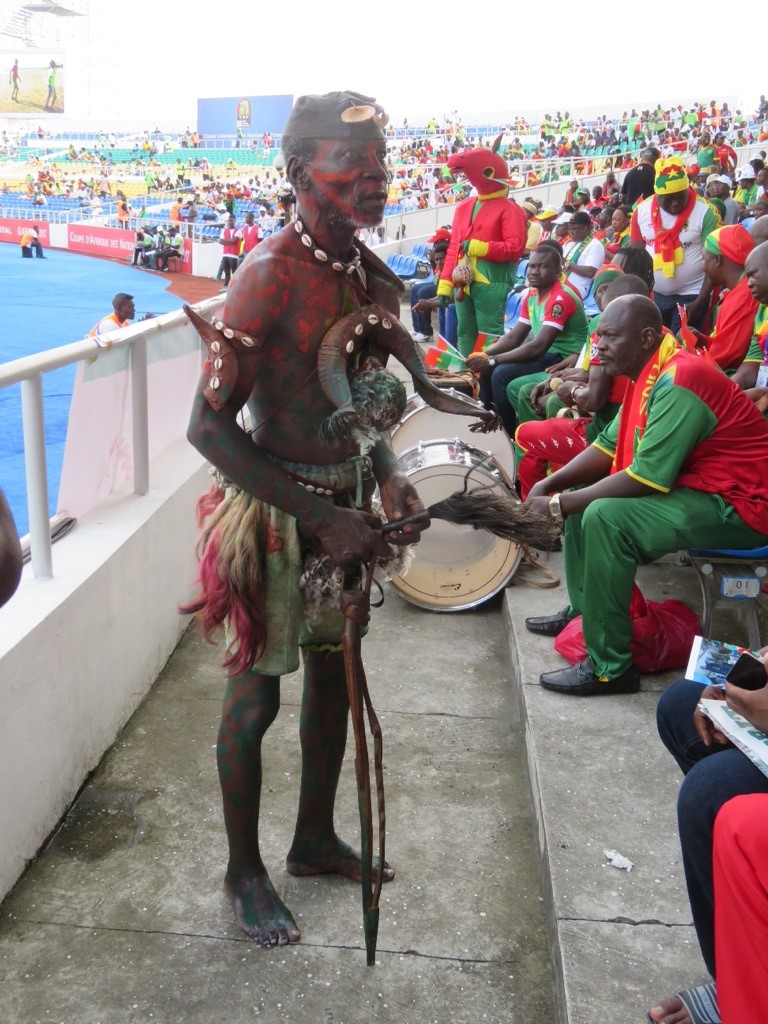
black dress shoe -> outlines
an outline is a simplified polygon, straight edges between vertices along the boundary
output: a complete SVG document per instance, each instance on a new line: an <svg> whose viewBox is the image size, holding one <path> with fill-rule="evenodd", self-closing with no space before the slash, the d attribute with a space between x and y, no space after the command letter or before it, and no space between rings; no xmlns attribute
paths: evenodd
<svg viewBox="0 0 768 1024"><path fill-rule="evenodd" d="M638 668L633 665L618 677L602 682L595 674L589 658L573 666L562 670L544 673L540 677L540 684L546 689L566 694L585 696L636 693L640 688L640 676Z"/></svg>
<svg viewBox="0 0 768 1024"><path fill-rule="evenodd" d="M525 627L530 632L546 636L555 637L562 631L571 619L570 606L553 615L525 618Z"/></svg>

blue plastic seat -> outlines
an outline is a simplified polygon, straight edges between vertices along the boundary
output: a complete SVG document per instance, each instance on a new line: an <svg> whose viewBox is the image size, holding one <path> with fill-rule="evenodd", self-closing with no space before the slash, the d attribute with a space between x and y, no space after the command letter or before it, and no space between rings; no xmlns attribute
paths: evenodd
<svg viewBox="0 0 768 1024"><path fill-rule="evenodd" d="M417 273L418 261L417 257L410 255L402 256L403 262L403 271L401 276L411 277L415 277Z"/></svg>
<svg viewBox="0 0 768 1024"><path fill-rule="evenodd" d="M746 627L747 641L751 650L758 651L762 646L757 609L758 602L766 606L766 594L763 589L768 573L768 545L755 549L689 549L688 555L699 580L703 599L702 632L703 636L712 636L712 617L716 608L729 607L739 611ZM723 584L729 578L731 582L727 589ZM739 566L743 568L741 572L733 571Z"/></svg>
<svg viewBox="0 0 768 1024"><path fill-rule="evenodd" d="M595 278L593 277L590 281L588 290L582 300L582 304L586 315L589 318L597 315L600 311L595 300L594 293L594 282Z"/></svg>
<svg viewBox="0 0 768 1024"><path fill-rule="evenodd" d="M510 330L514 327L518 320L520 315L522 304L522 292L511 291L508 295L505 310L504 326L505 332Z"/></svg>
<svg viewBox="0 0 768 1024"><path fill-rule="evenodd" d="M768 561L768 546L752 549L737 549L691 548L689 551L689 556L704 557L718 557L726 559L739 559L745 561Z"/></svg>

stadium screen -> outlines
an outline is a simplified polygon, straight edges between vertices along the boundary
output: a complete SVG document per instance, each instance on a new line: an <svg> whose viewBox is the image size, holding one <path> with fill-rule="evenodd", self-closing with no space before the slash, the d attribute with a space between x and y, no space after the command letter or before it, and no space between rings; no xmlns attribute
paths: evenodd
<svg viewBox="0 0 768 1024"><path fill-rule="evenodd" d="M240 133L243 138L259 138L265 133L272 135L281 133L293 106L293 99L291 95L273 95L271 96L239 96L235 97L198 99L198 111L197 128L203 139L230 138Z"/></svg>
<svg viewBox="0 0 768 1024"><path fill-rule="evenodd" d="M0 74L5 75L5 85L0 84L0 115L18 115L37 118L52 114L61 114L65 113L64 56L63 52L18 50L0 51Z"/></svg>

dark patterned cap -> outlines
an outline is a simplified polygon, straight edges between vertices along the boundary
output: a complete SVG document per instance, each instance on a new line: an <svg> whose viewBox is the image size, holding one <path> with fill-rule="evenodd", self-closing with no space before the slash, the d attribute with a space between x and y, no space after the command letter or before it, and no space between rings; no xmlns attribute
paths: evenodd
<svg viewBox="0 0 768 1024"><path fill-rule="evenodd" d="M374 98L349 91L342 91L316 95L306 95L298 97L284 129L284 134L292 137L328 140L360 139L365 140L383 138L383 130L390 119Z"/></svg>

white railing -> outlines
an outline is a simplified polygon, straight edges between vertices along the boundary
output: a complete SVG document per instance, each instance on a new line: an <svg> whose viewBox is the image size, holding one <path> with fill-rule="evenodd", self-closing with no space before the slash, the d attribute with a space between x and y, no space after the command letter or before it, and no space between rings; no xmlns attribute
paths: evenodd
<svg viewBox="0 0 768 1024"><path fill-rule="evenodd" d="M93 220L96 216L90 207L64 208L58 209L45 206L35 206L29 205L21 206L5 205L0 198L0 217L4 218L21 220L31 223L37 221L55 224L87 223Z"/></svg>
<svg viewBox="0 0 768 1024"><path fill-rule="evenodd" d="M21 387L21 399L31 558L34 576L41 581L53 577L53 564L45 442L45 422L43 392L43 374L86 360L92 361L105 351L126 347L130 349L133 428L133 492L138 495L147 495L150 486L147 366L148 341L153 334L178 327L186 322L185 314L181 310L94 338L88 338L0 365L0 389L19 383ZM210 314L222 304L223 297L219 296L194 306L202 315Z"/></svg>

